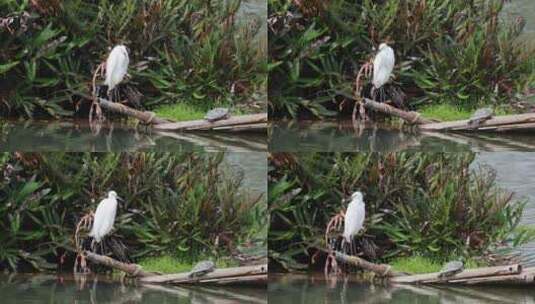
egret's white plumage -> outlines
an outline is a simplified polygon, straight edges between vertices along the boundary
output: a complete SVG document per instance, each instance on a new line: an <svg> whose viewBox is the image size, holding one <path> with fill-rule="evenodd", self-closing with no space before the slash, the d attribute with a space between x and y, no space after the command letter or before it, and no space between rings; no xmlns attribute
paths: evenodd
<svg viewBox="0 0 535 304"><path fill-rule="evenodd" d="M124 45L116 45L112 50L106 61L106 76L105 83L108 87L108 93L119 84L124 78L127 72L129 62L129 58L127 50Z"/></svg>
<svg viewBox="0 0 535 304"><path fill-rule="evenodd" d="M116 191L110 191L107 198L101 201L98 206L95 213L92 229L89 235L94 238L97 243L101 241L104 237L106 235L112 230L116 214L117 206L117 201L118 197Z"/></svg>
<svg viewBox="0 0 535 304"><path fill-rule="evenodd" d="M391 75L395 64L395 57L393 49L384 43L380 43L379 50L373 61L373 85L376 90L380 88L389 81Z"/></svg>
<svg viewBox="0 0 535 304"><path fill-rule="evenodd" d="M352 194L351 200L346 211L344 225L344 230L343 237L347 243L351 243L352 237L356 235L362 228L364 223L365 215L365 205L363 200L363 196L361 192L358 191Z"/></svg>

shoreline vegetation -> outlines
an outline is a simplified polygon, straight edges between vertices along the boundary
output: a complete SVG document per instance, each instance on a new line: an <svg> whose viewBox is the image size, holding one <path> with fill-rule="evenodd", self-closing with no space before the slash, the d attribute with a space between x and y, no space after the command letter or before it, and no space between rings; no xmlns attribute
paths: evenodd
<svg viewBox="0 0 535 304"><path fill-rule="evenodd" d="M110 48L118 44L124 44L129 48L130 64L127 78L119 87L119 96L129 107L157 112L175 120L195 118L214 107L231 107L239 112L250 113L265 110L265 97L261 94L267 83L265 59L267 48L261 34L261 15L240 12L242 1L190 1L182 0L148 1L104 1L70 0L66 1L32 1L28 2L8 1L0 4L0 47L3 51L0 55L0 116L7 117L40 118L87 117L91 104L92 78L97 66L105 60ZM97 84L97 89L105 94L105 88Z"/></svg>
<svg viewBox="0 0 535 304"><path fill-rule="evenodd" d="M494 170L485 166L473 167L475 153L358 153L318 153L302 154L276 153L270 155L269 188L268 200L271 217L271 225L268 244L270 269L274 271L320 271L328 262L328 248L334 244L326 244L327 239L340 239L341 232L330 232L328 224L347 207L341 200L357 189L363 192L366 206L366 218L363 231L356 238L356 248L360 258L373 263L391 265L396 272L425 273L436 272L447 262L453 260L463 260L467 269L515 263L517 259L511 250L535 238L535 230L518 224L526 202L513 199L512 193L496 186Z"/></svg>
<svg viewBox="0 0 535 304"><path fill-rule="evenodd" d="M72 271L78 245L73 244L75 233L86 239L88 231L77 229L77 223L95 209L102 196L110 189L114 189L126 202L119 204L113 232L106 240L104 247L110 247L112 258L138 263L152 271L164 272L182 270L191 266L204 259L211 259L219 266L233 266L240 262L243 256L262 256L266 254L267 222L265 197L253 194L242 188L242 177L228 172L221 164L225 153L110 153L102 154L80 153L0 153L0 201L4 202L0 211L1 241L3 245L0 249L0 270L21 272L44 271ZM102 267L89 267L95 272L103 272ZM90 245L82 241L84 248Z"/></svg>
<svg viewBox="0 0 535 304"><path fill-rule="evenodd" d="M467 118L478 108L485 106L495 107L498 115L528 112L532 110L535 93L535 48L521 39L525 22L522 17L505 12L503 0L463 1L372 1L368 0L358 1L337 0L326 2L317 1L269 0L269 113L271 117L309 118L322 119L337 117L351 117L355 101L354 86L359 68L373 56L372 48L386 41L394 49L396 57L393 79L385 88L387 99L396 100L395 106L405 110L421 112L425 118L447 121ZM361 97L369 98L370 80L365 78ZM379 113L371 119L383 119Z"/></svg>

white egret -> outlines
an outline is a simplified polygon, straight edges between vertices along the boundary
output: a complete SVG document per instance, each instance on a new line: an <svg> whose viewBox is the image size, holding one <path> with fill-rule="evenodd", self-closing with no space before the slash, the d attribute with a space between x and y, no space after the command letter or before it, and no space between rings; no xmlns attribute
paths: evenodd
<svg viewBox="0 0 535 304"><path fill-rule="evenodd" d="M363 227L365 216L365 204L363 200L363 194L359 191L357 191L352 194L350 203L349 203L345 214L344 225L344 231L343 235L345 243L352 244L352 238L359 233L359 232Z"/></svg>
<svg viewBox="0 0 535 304"><path fill-rule="evenodd" d="M106 64L106 78L104 83L108 86L108 97L111 98L110 93L124 78L127 72L129 61L128 51L124 45L116 45L112 50L107 59Z"/></svg>
<svg viewBox="0 0 535 304"><path fill-rule="evenodd" d="M373 87L373 92L379 88L382 96L382 86L388 82L391 76L395 63L395 57L393 49L385 43L380 43L379 50L374 59L373 64L373 81L372 79Z"/></svg>
<svg viewBox="0 0 535 304"><path fill-rule="evenodd" d="M117 200L122 200L115 191L109 191L107 198L102 200L99 204L96 210L92 227L91 231L89 234L89 236L93 237L95 242L100 243L105 236L112 230L115 219L117 207Z"/></svg>

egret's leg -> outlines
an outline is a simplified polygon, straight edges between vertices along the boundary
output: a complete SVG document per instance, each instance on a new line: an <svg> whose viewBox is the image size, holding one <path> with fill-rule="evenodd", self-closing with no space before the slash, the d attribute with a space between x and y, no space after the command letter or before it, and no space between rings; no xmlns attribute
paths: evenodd
<svg viewBox="0 0 535 304"><path fill-rule="evenodd" d="M115 89L114 87L115 98L116 102L120 102L120 96L118 87L116 87Z"/></svg>

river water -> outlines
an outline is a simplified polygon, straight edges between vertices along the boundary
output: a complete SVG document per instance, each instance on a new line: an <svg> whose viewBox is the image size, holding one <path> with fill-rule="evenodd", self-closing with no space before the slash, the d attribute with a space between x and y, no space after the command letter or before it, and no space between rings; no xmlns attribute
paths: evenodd
<svg viewBox="0 0 535 304"><path fill-rule="evenodd" d="M308 304L321 303L397 303L402 304L455 303L535 303L535 290L531 288L483 287L439 287L419 286L387 285L363 283L351 278L326 281L322 274L314 273L301 275L271 275L268 290L269 303L304 303Z"/></svg>
<svg viewBox="0 0 535 304"><path fill-rule="evenodd" d="M86 120L78 121L73 120L65 121L0 121L0 151L36 151L40 152L53 151L81 152L136 151L164 151L168 152L179 151L267 151L266 133L247 133L241 134L214 132L162 132L154 131L144 127L130 125L120 122L106 122L97 130L91 130Z"/></svg>
<svg viewBox="0 0 535 304"><path fill-rule="evenodd" d="M269 147L270 151L285 152L327 152L331 151L342 152L375 151L379 152L404 151L447 152L478 151L535 151L535 135L524 133L506 134L486 133L460 134L431 132L425 133L409 128L399 128L385 125L369 124L358 130L353 129L351 121L320 121L316 122L306 121L281 121L271 123L268 132Z"/></svg>
<svg viewBox="0 0 535 304"><path fill-rule="evenodd" d="M122 284L117 281L105 277L61 275L2 275L0 277L0 292L2 296L1 303L8 304L14 303L21 304L46 303L89 303L93 304L102 303L213 303L267 303L267 296L265 288L242 287L238 288L200 287L192 287L192 288L144 285L134 285Z"/></svg>

